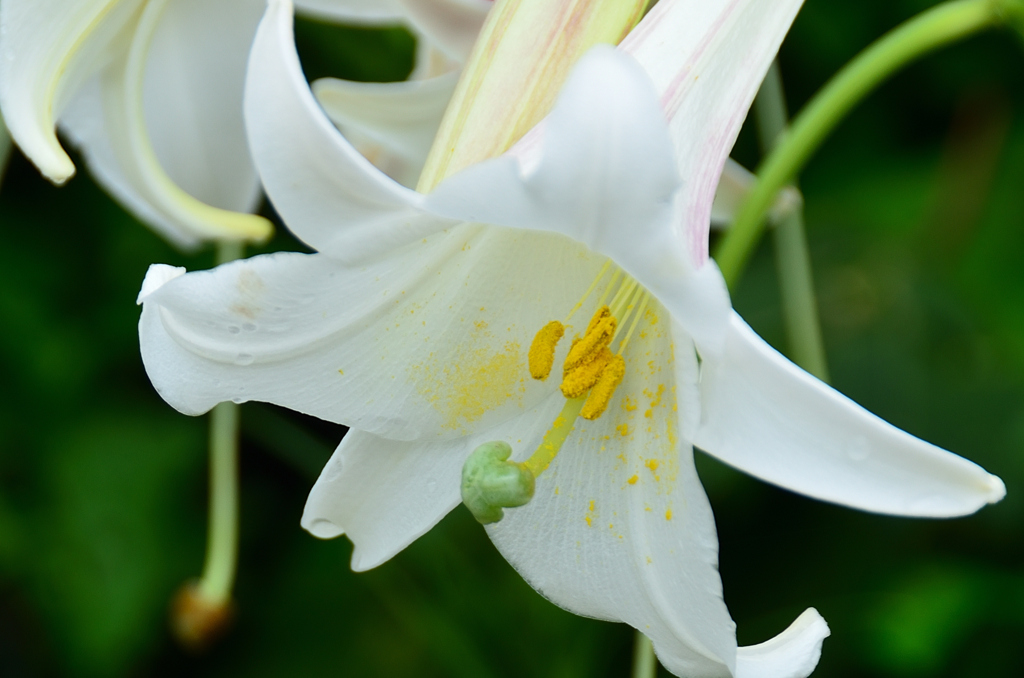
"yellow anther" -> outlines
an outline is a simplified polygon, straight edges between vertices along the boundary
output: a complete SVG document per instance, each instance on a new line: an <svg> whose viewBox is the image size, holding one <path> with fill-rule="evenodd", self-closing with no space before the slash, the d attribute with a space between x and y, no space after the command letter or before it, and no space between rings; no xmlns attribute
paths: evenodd
<svg viewBox="0 0 1024 678"><path fill-rule="evenodd" d="M603 304L595 313L589 322L584 335L585 336L593 332L599 322L607 318L611 317L611 311L609 306Z"/></svg>
<svg viewBox="0 0 1024 678"><path fill-rule="evenodd" d="M596 420L605 412L616 389L624 377L625 373L625 362L621 356L613 354L610 361L601 373L597 382L593 387L581 411L581 417L590 420Z"/></svg>
<svg viewBox="0 0 1024 678"><path fill-rule="evenodd" d="M531 345L528 355L528 362L531 375L534 379L545 380L549 375L553 366L555 349L557 344L564 334L564 327L559 321L555 320L545 325L536 335Z"/></svg>
<svg viewBox="0 0 1024 678"><path fill-rule="evenodd" d="M578 342L574 342L564 364L564 372L567 374L583 363L588 362L604 349L609 346L615 334L617 323L607 307L602 307L594 316L585 334Z"/></svg>
<svg viewBox="0 0 1024 678"><path fill-rule="evenodd" d="M566 373L560 388L565 398L574 398L581 397L597 383L601 375L612 359L613 355L608 348L605 348L590 360L579 365Z"/></svg>

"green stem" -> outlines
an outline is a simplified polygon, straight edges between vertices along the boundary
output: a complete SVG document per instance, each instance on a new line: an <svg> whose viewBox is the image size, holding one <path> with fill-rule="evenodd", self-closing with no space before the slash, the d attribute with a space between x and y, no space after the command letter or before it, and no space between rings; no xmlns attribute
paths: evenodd
<svg viewBox="0 0 1024 678"><path fill-rule="evenodd" d="M227 604L230 600L237 567L239 509L238 504L238 468L239 406L231 402L222 402L214 408L210 416L210 447L208 529L206 557L202 576L198 585L199 593L206 602L218 605ZM236 241L220 241L217 246L217 264L225 263L242 257L244 245Z"/></svg>
<svg viewBox="0 0 1024 678"><path fill-rule="evenodd" d="M828 370L815 297L811 260L806 238L802 206L797 206L773 226L773 232L783 317L785 323L791 358L800 366L823 381L828 381ZM788 114L777 60L772 64L757 96L754 109L763 153L768 154L775 148L786 131Z"/></svg>
<svg viewBox="0 0 1024 678"><path fill-rule="evenodd" d="M655 678L657 667L657 661L654 654L652 643L649 638L639 631L636 630L633 663L632 678Z"/></svg>
<svg viewBox="0 0 1024 678"><path fill-rule="evenodd" d="M973 34L984 28L998 24L1004 17L1004 6L996 0L952 0L925 11L892 30L862 52L827 83L797 117L783 139L759 168L758 181L744 202L734 223L723 239L715 258L730 287L734 287L763 229L764 215L780 188L790 181L832 130L863 97L903 66L932 51Z"/></svg>

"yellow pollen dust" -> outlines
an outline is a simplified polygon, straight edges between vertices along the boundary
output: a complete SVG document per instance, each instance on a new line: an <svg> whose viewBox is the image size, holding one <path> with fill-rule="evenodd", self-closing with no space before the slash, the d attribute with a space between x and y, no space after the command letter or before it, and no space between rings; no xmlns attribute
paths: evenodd
<svg viewBox="0 0 1024 678"><path fill-rule="evenodd" d="M602 372L599 379L592 389L581 411L581 417L590 420L596 420L605 412L616 389L624 377L625 373L625 360L619 355L613 355L611 360Z"/></svg>
<svg viewBox="0 0 1024 678"><path fill-rule="evenodd" d="M534 338L528 353L528 362L531 375L534 379L545 380L550 374L554 361L554 356L556 345L564 335L564 326L558 320L553 320L543 327Z"/></svg>

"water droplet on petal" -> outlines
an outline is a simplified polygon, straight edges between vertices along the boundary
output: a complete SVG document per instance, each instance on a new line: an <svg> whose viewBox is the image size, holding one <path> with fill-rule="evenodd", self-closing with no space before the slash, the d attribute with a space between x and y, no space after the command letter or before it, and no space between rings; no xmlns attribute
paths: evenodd
<svg viewBox="0 0 1024 678"><path fill-rule="evenodd" d="M240 353L235 357L235 362L237 365L244 366L251 365L254 361L254 357L252 354L244 353Z"/></svg>
<svg viewBox="0 0 1024 678"><path fill-rule="evenodd" d="M240 332L240 328L235 325L231 325L227 328L230 334L237 334Z"/></svg>
<svg viewBox="0 0 1024 678"><path fill-rule="evenodd" d="M253 323L246 323L241 327L247 332L252 332L258 329L257 325Z"/></svg>

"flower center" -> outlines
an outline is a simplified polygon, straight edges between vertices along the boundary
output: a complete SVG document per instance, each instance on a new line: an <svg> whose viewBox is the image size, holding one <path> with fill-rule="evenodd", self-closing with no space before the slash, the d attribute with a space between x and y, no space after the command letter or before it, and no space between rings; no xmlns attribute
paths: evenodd
<svg viewBox="0 0 1024 678"><path fill-rule="evenodd" d="M545 470L557 454L572 429L577 416L594 421L603 415L625 374L624 353L650 301L650 293L626 273L607 262L583 296L563 321L554 320L545 325L535 336L529 352L529 370L534 379L545 381L552 371L557 344L565 334L565 327L594 291L604 283L604 291L598 302L598 307L583 334L575 337L564 361L560 389L567 401L535 453L525 462L525 466L536 475Z"/></svg>
<svg viewBox="0 0 1024 678"><path fill-rule="evenodd" d="M625 351L650 302L650 294L639 283L609 261L602 268L589 288L563 321L553 320L538 331L531 345L528 360L530 374L535 379L543 381L549 377L554 365L555 351L571 318L604 282L604 289L596 311L582 334L575 337L564 361L560 389L567 401L533 454L523 463L509 461L512 447L501 441L486 443L474 450L463 467L461 492L464 502L479 522L489 525L503 518L503 509L525 505L533 498L536 477L549 467L573 429L577 416L594 421L604 414L617 388L625 376Z"/></svg>

